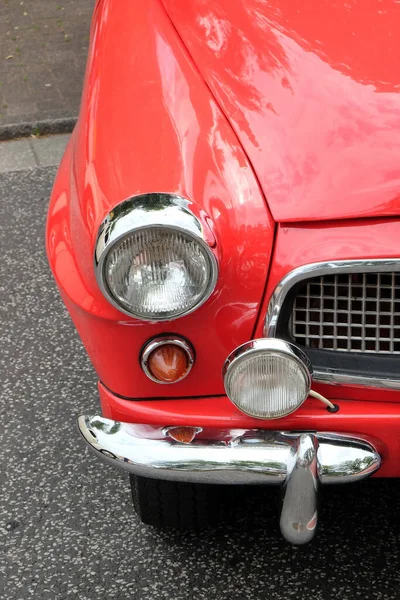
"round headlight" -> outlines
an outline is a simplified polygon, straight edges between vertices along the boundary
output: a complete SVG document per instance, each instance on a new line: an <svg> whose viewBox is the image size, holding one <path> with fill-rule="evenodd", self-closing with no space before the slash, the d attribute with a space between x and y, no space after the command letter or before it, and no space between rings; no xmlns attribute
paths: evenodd
<svg viewBox="0 0 400 600"><path fill-rule="evenodd" d="M127 201L116 207L103 224L99 236L96 249L96 268L101 289L111 302L124 312L139 319L157 321L169 320L188 314L205 302L214 289L217 277L217 265L215 257L203 238L201 223L189 210L187 201L179 197L166 194L147 194Z"/></svg>
<svg viewBox="0 0 400 600"><path fill-rule="evenodd" d="M231 353L224 366L224 382L226 393L235 406L244 413L253 417L263 419L276 419L287 415L298 409L308 396L311 385L311 365L306 355L294 345L278 339L258 339L244 344Z"/></svg>

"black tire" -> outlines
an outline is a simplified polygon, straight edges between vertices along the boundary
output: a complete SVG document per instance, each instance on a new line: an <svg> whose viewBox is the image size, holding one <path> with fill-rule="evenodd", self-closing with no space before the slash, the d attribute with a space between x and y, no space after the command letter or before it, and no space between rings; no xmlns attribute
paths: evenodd
<svg viewBox="0 0 400 600"><path fill-rule="evenodd" d="M159 528L172 528L180 530L193 529L198 530L206 527L215 520L219 507L215 486L160 480L130 475L132 498L135 511L143 523Z"/></svg>

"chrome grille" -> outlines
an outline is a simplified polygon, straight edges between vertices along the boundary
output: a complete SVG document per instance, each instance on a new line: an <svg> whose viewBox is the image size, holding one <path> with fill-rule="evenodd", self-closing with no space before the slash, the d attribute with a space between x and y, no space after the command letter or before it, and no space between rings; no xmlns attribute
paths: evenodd
<svg viewBox="0 0 400 600"><path fill-rule="evenodd" d="M296 294L289 326L292 338L300 345L308 347L345 352L393 354L400 354L400 273L373 273L369 272L318 276L302 283Z"/></svg>

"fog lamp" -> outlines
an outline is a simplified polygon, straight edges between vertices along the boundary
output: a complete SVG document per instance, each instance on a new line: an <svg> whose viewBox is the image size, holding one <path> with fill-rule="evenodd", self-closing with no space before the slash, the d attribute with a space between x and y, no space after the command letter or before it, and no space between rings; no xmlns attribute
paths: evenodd
<svg viewBox="0 0 400 600"><path fill-rule="evenodd" d="M235 406L244 413L250 416L261 419L274 419L283 417L295 411L306 399L310 391L312 370L309 359L299 348L283 340L264 338L248 342L240 346L229 355L225 363L223 372L225 389L228 396Z"/></svg>

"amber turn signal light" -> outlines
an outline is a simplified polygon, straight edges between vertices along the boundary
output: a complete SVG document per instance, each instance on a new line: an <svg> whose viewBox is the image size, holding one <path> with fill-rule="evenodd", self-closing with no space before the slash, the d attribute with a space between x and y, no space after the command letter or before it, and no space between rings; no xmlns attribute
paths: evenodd
<svg viewBox="0 0 400 600"><path fill-rule="evenodd" d="M170 383L178 381L184 377L188 371L189 365L188 357L184 350L178 346L171 344L166 344L156 349L150 354L147 367L155 379L165 383Z"/></svg>
<svg viewBox="0 0 400 600"><path fill-rule="evenodd" d="M145 347L142 353L141 362L143 370L149 378L158 383L167 384L178 382L185 378L190 371L192 367L194 360L193 350L187 342L181 338L169 336L161 336L150 341Z"/></svg>
<svg viewBox="0 0 400 600"><path fill-rule="evenodd" d="M163 430L164 435L168 436L176 442L189 444L195 439L196 435L202 431L202 427L181 426L183 427L168 427Z"/></svg>

